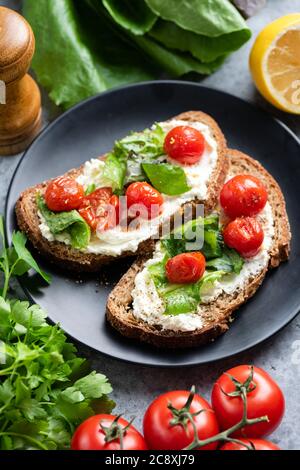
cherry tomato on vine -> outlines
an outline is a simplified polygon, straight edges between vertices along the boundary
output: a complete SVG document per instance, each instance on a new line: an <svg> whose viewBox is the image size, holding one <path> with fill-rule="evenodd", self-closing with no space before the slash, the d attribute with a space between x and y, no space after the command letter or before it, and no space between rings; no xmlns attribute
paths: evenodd
<svg viewBox="0 0 300 470"><path fill-rule="evenodd" d="M268 197L266 189L260 179L250 175L237 175L225 183L221 191L220 200L221 205L225 213L231 218L243 216L253 216L257 214L265 207Z"/></svg>
<svg viewBox="0 0 300 470"><path fill-rule="evenodd" d="M98 230L101 231L107 230L112 228L118 224L118 214L116 210L118 206L117 196L113 196L111 188L99 188L87 196L84 197L80 206L79 211L80 214L94 231Z"/></svg>
<svg viewBox="0 0 300 470"><path fill-rule="evenodd" d="M171 158L185 165L190 165L199 162L203 154L205 147L205 140L203 134L198 130L190 126L177 126L168 132L165 138L164 147L165 153Z"/></svg>
<svg viewBox="0 0 300 470"><path fill-rule="evenodd" d="M257 254L263 242L264 238L264 233L261 225L258 220L252 217L240 217L232 221L227 225L223 231L223 236L225 244L230 248L234 248L240 255L246 258L251 257Z"/></svg>
<svg viewBox="0 0 300 470"><path fill-rule="evenodd" d="M171 391L160 396L153 401L148 408L144 416L143 427L145 440L149 448L153 450L182 450L194 441L194 433L192 425L186 414L188 412L193 419L196 427L198 438L202 440L216 435L219 431L218 423L214 412L208 402L198 394L191 395L189 391ZM217 443L213 442L200 449L207 450L213 450L217 448ZM198 414L195 414L201 410L205 410Z"/></svg>
<svg viewBox="0 0 300 470"><path fill-rule="evenodd" d="M146 182L136 182L129 185L126 191L127 203L128 209L128 213L130 217L139 217L146 219L151 219L157 217L161 211L161 207L163 203L163 197L159 191L158 191Z"/></svg>
<svg viewBox="0 0 300 470"><path fill-rule="evenodd" d="M170 283L181 284L190 283L194 283L198 281L203 275L205 271L206 262L205 258L202 253L198 252L192 252L186 253L179 254L168 260L165 267L166 271L166 275Z"/></svg>
<svg viewBox="0 0 300 470"><path fill-rule="evenodd" d="M84 190L83 186L78 183L73 179L69 177L63 176L64 177L59 177L51 181L48 185L45 192L45 201L48 208L52 211L60 212L63 211L70 211L74 209L78 209L80 206L84 197Z"/></svg>
<svg viewBox="0 0 300 470"><path fill-rule="evenodd" d="M281 450L278 446L271 442L266 440L260 439L244 439L242 438L239 440L247 445L251 445L255 448L252 450L258 450L256 451L263 450L261 451L274 450ZM233 451L248 450L247 447L246 447L241 444L233 442L227 442L227 443L221 446L219 450L224 451Z"/></svg>
<svg viewBox="0 0 300 470"><path fill-rule="evenodd" d="M268 373L257 367L253 367L253 377L248 389L247 398L247 416L249 419L261 417L267 415L269 420L268 422L262 422L247 426L236 432L233 436L239 436L253 438L257 438L269 435L278 427L283 417L285 408L285 402L283 394L276 382L272 379ZM251 372L251 367L247 365L242 365L233 368L222 374L214 385L211 397L212 405L221 428L223 430L227 429L239 422L242 418L243 412L243 402L241 396L228 396L228 393L236 392L236 386L229 376L231 376L241 383L246 382Z"/></svg>
<svg viewBox="0 0 300 470"><path fill-rule="evenodd" d="M71 444L72 450L146 450L147 448L144 438L135 428L135 427L123 418L105 414L99 414L89 418L80 425L76 430L73 436Z"/></svg>

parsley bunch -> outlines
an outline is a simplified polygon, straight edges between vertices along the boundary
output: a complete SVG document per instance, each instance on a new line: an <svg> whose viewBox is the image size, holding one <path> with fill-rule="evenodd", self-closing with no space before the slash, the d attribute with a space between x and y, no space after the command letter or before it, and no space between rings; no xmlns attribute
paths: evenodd
<svg viewBox="0 0 300 470"><path fill-rule="evenodd" d="M15 233L12 240L13 246L8 248L5 243L3 220L0 216L0 236L4 246L0 254L0 268L3 272L3 286L0 290L0 450L23 449L35 449L48 450L69 448L71 438L76 426L91 415L100 412L110 412L115 404L106 396L113 389L104 375L94 372L90 372L85 359L77 357L74 345L68 342L65 335L59 326L51 326L46 321L46 313L37 305L31 305L27 302L8 298L9 283L12 277L22 275L32 268L43 277L46 282L50 282L50 277L40 269L26 247L26 237L20 232Z"/></svg>

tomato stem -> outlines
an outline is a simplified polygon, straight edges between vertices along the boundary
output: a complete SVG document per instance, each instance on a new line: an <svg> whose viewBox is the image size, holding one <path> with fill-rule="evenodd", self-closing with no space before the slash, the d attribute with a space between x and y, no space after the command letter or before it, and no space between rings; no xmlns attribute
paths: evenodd
<svg viewBox="0 0 300 470"><path fill-rule="evenodd" d="M215 442L221 441L230 442L235 442L244 445L249 450L253 450L253 446L245 444L237 439L229 437L233 434L246 426L250 426L262 422L268 422L268 416L264 416L250 419L247 416L247 393L251 392L255 388L256 384L251 385L253 377L253 367L251 367L250 375L244 383L238 383L235 378L231 378L236 387L235 392L232 392L232 396L240 396L243 402L243 415L241 420L230 428L204 440L200 440L198 437L197 427L194 418L194 414L185 412L184 414L191 424L194 432L194 441L182 450L192 450L201 448Z"/></svg>

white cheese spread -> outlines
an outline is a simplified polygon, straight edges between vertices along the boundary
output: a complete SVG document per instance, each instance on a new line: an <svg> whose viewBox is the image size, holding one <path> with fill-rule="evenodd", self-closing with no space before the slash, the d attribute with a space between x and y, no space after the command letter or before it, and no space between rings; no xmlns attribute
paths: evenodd
<svg viewBox="0 0 300 470"><path fill-rule="evenodd" d="M191 189L187 192L178 196L170 196L164 195L164 201L162 213L157 217L151 220L140 220L139 227L134 230L127 230L123 227L117 226L114 228L101 233L93 234L89 244L84 251L90 253L117 256L126 251L135 252L141 242L155 235L160 224L168 220L180 207L184 203L192 200L196 198L203 201L207 198L207 186L213 172L217 164L218 156L217 142L213 136L210 127L200 122L194 122L188 124L201 131L205 137L206 145L205 150L199 162L193 165L183 166L187 179L188 184ZM85 163L82 174L76 180L86 188L90 185L95 184L96 188L107 186L107 183L103 177L103 172L104 162L98 159L93 159ZM53 235L50 231L44 219L40 216L40 229L43 237L50 241L56 240L70 245L70 237L64 233L57 235ZM172 120L168 122L159 123L166 133L176 126L187 125L186 121L176 120ZM169 162L175 165L181 166L179 163L167 158Z"/></svg>

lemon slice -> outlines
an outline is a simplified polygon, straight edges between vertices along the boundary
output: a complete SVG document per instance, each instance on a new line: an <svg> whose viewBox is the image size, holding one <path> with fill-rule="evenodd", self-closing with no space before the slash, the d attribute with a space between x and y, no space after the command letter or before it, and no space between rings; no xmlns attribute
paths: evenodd
<svg viewBox="0 0 300 470"><path fill-rule="evenodd" d="M300 114L300 13L296 13L279 18L265 27L260 33L256 39L251 51L249 64L253 79L258 89L267 100L279 109L296 114Z"/></svg>

